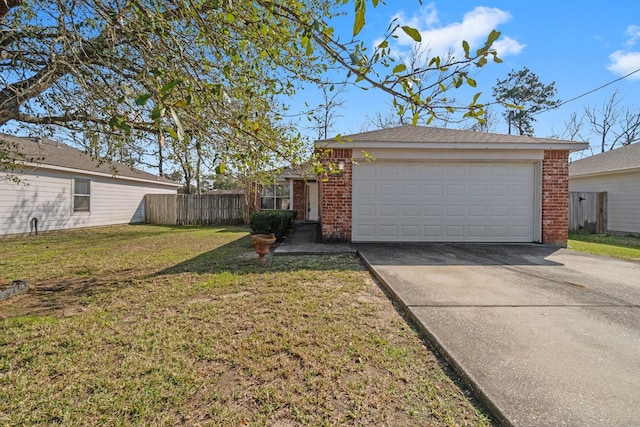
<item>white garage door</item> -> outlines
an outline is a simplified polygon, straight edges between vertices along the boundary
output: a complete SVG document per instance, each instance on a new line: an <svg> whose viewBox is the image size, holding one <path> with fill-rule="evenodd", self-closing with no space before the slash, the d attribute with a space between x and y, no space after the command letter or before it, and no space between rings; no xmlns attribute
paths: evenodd
<svg viewBox="0 0 640 427"><path fill-rule="evenodd" d="M431 163L374 161L353 166L353 242L387 241L402 242L440 241L445 242L530 242L534 240L534 163Z"/></svg>

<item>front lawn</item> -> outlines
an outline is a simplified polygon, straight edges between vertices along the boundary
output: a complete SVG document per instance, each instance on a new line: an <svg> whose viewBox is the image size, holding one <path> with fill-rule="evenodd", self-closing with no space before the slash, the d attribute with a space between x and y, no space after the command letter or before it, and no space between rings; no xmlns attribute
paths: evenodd
<svg viewBox="0 0 640 427"><path fill-rule="evenodd" d="M28 293L0 303L0 425L281 425L359 425L363 426L450 425L488 425L489 421L469 400L377 286L355 256L272 257L265 265L258 264L245 228L118 226L0 239L0 279L28 279L31 285Z"/></svg>
<svg viewBox="0 0 640 427"><path fill-rule="evenodd" d="M628 236L621 236L599 235L574 232L569 235L568 246L573 249L582 252L598 255L608 256L625 260L639 262L640 260L640 237Z"/></svg>

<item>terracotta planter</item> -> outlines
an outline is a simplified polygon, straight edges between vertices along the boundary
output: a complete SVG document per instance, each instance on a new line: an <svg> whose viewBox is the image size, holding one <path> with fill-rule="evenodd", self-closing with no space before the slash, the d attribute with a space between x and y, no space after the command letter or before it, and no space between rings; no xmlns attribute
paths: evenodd
<svg viewBox="0 0 640 427"><path fill-rule="evenodd" d="M275 234L256 234L252 236L253 244L255 248L256 252L259 256L258 260L262 262L266 262L266 256L269 252L270 247L276 240Z"/></svg>

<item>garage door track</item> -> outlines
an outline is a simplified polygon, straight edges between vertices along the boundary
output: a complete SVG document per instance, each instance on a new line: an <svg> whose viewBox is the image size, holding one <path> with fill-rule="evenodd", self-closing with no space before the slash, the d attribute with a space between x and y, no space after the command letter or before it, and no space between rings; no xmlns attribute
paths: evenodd
<svg viewBox="0 0 640 427"><path fill-rule="evenodd" d="M357 246L360 255L432 342L476 392L501 423L525 426L558 425L591 426L640 425L640 265L577 253L570 250L541 245L413 244L362 244Z"/></svg>

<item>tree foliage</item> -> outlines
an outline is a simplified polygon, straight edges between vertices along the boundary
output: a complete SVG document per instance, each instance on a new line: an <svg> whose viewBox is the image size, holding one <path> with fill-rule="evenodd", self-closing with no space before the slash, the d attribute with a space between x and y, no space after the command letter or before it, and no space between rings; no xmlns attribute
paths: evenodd
<svg viewBox="0 0 640 427"><path fill-rule="evenodd" d="M167 162L179 165L186 178L198 180L202 173L232 168L247 177L286 163L299 161L303 144L300 134L282 119L285 107L280 100L294 94L301 84L324 82L326 70L336 67L342 71L335 84L349 83L385 92L410 109L428 111L431 118L448 107L446 100L423 95L412 82L425 73L439 72L438 87L476 86L464 66L482 67L491 59L499 61L492 45L500 33L493 31L483 46L473 52L464 43L465 57L450 65L435 56L418 69L407 69L392 51L389 43L399 30L419 42L420 32L393 20L379 44L372 49L356 38L365 24L367 6L378 7L379 0L213 0L207 1L177 0L170 2L158 0L55 0L51 2L10 0L0 10L0 124L37 125L39 133L65 131L92 155L122 160L133 166L143 164L163 174ZM346 38L331 27L332 18L344 13L349 2L354 6L353 38ZM466 113L471 116L481 116L482 110L474 98ZM414 114L414 122L422 116Z"/></svg>
<svg viewBox="0 0 640 427"><path fill-rule="evenodd" d="M590 148L592 152L600 153L640 141L640 110L632 105L623 106L618 89L598 106L586 105L583 113L580 117L577 112L572 113L568 121L564 122L565 128L561 136L569 138L573 140L592 141Z"/></svg>
<svg viewBox="0 0 640 427"><path fill-rule="evenodd" d="M509 135L512 131L512 125L516 129L519 135L534 135L535 114L541 111L555 108L560 104L560 100L554 99L556 95L555 82L548 84L541 83L538 76L525 67L519 71L512 70L504 80L498 80L493 90L493 94L497 101L507 107L503 114L509 126Z"/></svg>

